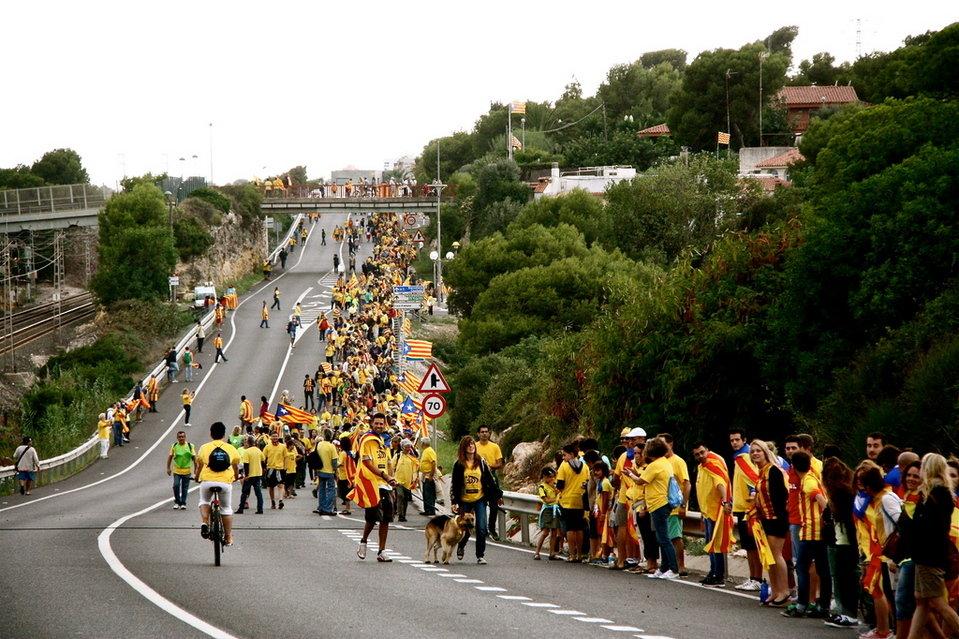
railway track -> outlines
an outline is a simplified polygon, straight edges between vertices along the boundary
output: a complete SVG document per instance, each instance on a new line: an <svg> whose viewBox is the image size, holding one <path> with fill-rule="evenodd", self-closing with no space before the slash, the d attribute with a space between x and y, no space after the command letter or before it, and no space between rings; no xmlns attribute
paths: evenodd
<svg viewBox="0 0 959 639"><path fill-rule="evenodd" d="M56 303L50 302L21 311L13 315L13 333L5 333L0 340L0 355L9 354L38 339L55 332L58 326L56 312ZM88 292L62 299L59 327L63 327L82 322L96 315L96 306Z"/></svg>

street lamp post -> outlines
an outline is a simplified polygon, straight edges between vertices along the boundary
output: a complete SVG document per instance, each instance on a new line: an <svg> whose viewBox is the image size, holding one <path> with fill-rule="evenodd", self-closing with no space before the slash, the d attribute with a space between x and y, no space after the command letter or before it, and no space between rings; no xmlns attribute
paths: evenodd
<svg viewBox="0 0 959 639"><path fill-rule="evenodd" d="M172 192L168 190L164 194L168 204L169 210L169 224L172 230L173 224L174 196Z"/></svg>
<svg viewBox="0 0 959 639"><path fill-rule="evenodd" d="M441 234L441 195L442 189L446 186L438 179L431 184L436 194L437 200L436 206L437 208L437 229L436 240L437 244L436 251L431 252L430 256L434 261L434 278L437 301L441 303L444 301L444 297L442 281L442 263L439 258L441 254L442 247Z"/></svg>

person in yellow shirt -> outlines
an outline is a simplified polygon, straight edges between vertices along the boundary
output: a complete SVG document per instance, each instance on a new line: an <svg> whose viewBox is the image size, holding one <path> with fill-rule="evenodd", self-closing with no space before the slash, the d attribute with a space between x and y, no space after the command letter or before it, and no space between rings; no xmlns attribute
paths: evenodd
<svg viewBox="0 0 959 639"><path fill-rule="evenodd" d="M106 419L106 413L101 413L98 418L98 422L97 429L100 448L100 458L104 459L108 458L108 453L110 446L110 439L112 424L109 420Z"/></svg>
<svg viewBox="0 0 959 639"><path fill-rule="evenodd" d="M284 481L286 446L280 442L280 435L275 429L271 434L270 443L265 446L262 451L265 457L267 470L266 479L268 490L271 501L271 509L275 509L278 507L275 492L277 486L282 485ZM283 499L281 495L279 502L279 508L283 509Z"/></svg>
<svg viewBox="0 0 959 639"><path fill-rule="evenodd" d="M334 439L333 443L337 451L337 467L336 472L337 490L337 494L340 500L342 508L340 514L348 515L351 514L351 502L348 496L350 489L350 478L348 472L348 466L347 459L349 454L344 448L349 445L349 437L345 435L340 439Z"/></svg>
<svg viewBox="0 0 959 639"><path fill-rule="evenodd" d="M263 496L261 486L261 481L263 474L263 467L265 459L264 453L256 445L256 440L251 434L244 438L244 448L240 451L244 477L239 508L237 509L236 514L241 514L248 506L248 500L251 490L254 492L257 502L256 514L263 514Z"/></svg>
<svg viewBox="0 0 959 639"><path fill-rule="evenodd" d="M194 399L194 393L189 388L185 388L181 394L181 403L184 413L184 424L187 428L191 426L191 415L192 403Z"/></svg>
<svg viewBox="0 0 959 639"><path fill-rule="evenodd" d="M196 456L196 481L200 482L199 499L201 519L201 535L205 540L209 535L210 506L213 494L211 489L215 487L220 489L219 501L224 528L224 543L229 546L233 544L232 527L232 485L239 477L239 453L235 448L225 441L226 427L222 422L214 422L210 428L211 441L201 446Z"/></svg>
<svg viewBox="0 0 959 639"><path fill-rule="evenodd" d="M393 499L391 494L397 481L388 473L389 459L388 451L382 439L387 427L386 415L382 413L375 413L372 418L371 431L362 436L359 443L359 463L363 467L357 471L355 492L360 490L362 481L365 485L361 488L365 499L369 499L370 506L364 508L365 527L356 555L361 559L366 558L368 538L374 527L379 526L378 533L379 549L377 555L377 562L389 563L393 561L385 552L388 536L389 524L393 516ZM375 494L376 502L372 501Z"/></svg>
<svg viewBox="0 0 959 639"><path fill-rule="evenodd" d="M548 550L550 560L556 559L556 543L561 523L560 522L561 517L558 505L559 494L555 486L556 480L556 472L551 466L546 466L541 469L540 476L541 481L538 487L537 491L541 504L541 508L538 519L538 526L541 530L533 560L541 560L540 554L546 539L549 538L550 542Z"/></svg>
<svg viewBox="0 0 959 639"><path fill-rule="evenodd" d="M268 325L269 317L269 310L267 306L267 302L264 300L262 305L261 312L261 319L260 328L269 328L269 323Z"/></svg>
<svg viewBox="0 0 959 639"><path fill-rule="evenodd" d="M396 480L397 514L399 522L407 522L406 514L409 502L412 498L412 491L417 488L418 480L419 461L415 454L412 441L404 438L400 444L400 450L393 459L394 475Z"/></svg>
<svg viewBox="0 0 959 639"><path fill-rule="evenodd" d="M756 484L759 478L758 469L750 458L750 447L745 438L745 432L742 428L734 427L729 430L730 446L733 452L732 481L732 513L736 519L739 547L746 551L750 576L747 580L734 587L738 590L759 592L763 578L763 568L754 538L747 521L746 514L751 508Z"/></svg>
<svg viewBox="0 0 959 639"><path fill-rule="evenodd" d="M727 465L721 456L709 450L704 442L696 442L692 449L693 455L699 465L697 475L697 495L703 520L706 544L714 539L717 525L726 520L726 516L733 509L729 494L731 489ZM705 578L699 582L704 585L724 587L726 575L725 553L715 550L709 553L710 569ZM732 534L731 529L728 534Z"/></svg>
<svg viewBox="0 0 959 639"><path fill-rule="evenodd" d="M480 426L477 432L476 449L479 456L485 460L498 484L497 471L502 469L505 464L501 450L497 443L491 441L491 432L489 426ZM490 502L489 506L490 510L488 519L489 525L489 537L495 541L500 541L496 529L497 523L498 507L496 502Z"/></svg>
<svg viewBox="0 0 959 639"><path fill-rule="evenodd" d="M431 439L423 436L420 440L422 447L420 457L420 463L419 468L421 479L421 489L423 501L423 511L419 514L431 517L436 515L435 505L436 501L436 480L439 473L437 462L437 457L435 449L431 445Z"/></svg>
<svg viewBox="0 0 959 639"><path fill-rule="evenodd" d="M254 410L252 404L245 395L242 395L239 416L243 432L245 432L252 426L254 419Z"/></svg>
<svg viewBox="0 0 959 639"><path fill-rule="evenodd" d="M196 470L196 458L197 452L192 443L188 443L185 431L180 430L177 434L177 439L170 449L166 463L166 471L168 476L173 475L174 509L186 509L186 504L189 488L190 479Z"/></svg>
<svg viewBox="0 0 959 639"><path fill-rule="evenodd" d="M628 471L636 471L640 466L642 460L636 456L637 447L645 446L647 434L641 427L632 428L624 427L621 432L620 442L627 449L617 459L613 472L613 486L617 489L616 504L614 508L613 522L616 529L616 561L611 570L625 570L627 558L639 558L639 545L629 532L630 518L634 518L634 526L636 514L633 509L634 504L641 499L642 492ZM658 559L648 559L647 570L656 570ZM652 558L658 557L658 552L654 555L647 553L647 557ZM648 522L648 515L638 520Z"/></svg>
<svg viewBox="0 0 959 639"><path fill-rule="evenodd" d="M453 513L473 512L475 517L474 528L476 536L475 550L478 565L486 564L485 553L487 530L487 503L502 503L502 494L490 468L482 457L478 455L475 440L468 435L462 438L459 444L457 458L452 470L450 498ZM461 539L457 549L457 558L462 560L469 537L468 533Z"/></svg>
<svg viewBox="0 0 959 639"><path fill-rule="evenodd" d="M678 574L682 577L689 576L685 566L685 547L683 535L683 520L686 514L686 509L691 489L691 484L687 464L683 458L675 454L673 448L673 437L668 433L661 433L656 436L665 441L669 450L667 457L672 467L673 474L681 490L683 497L683 504L671 511L668 520L668 533L675 550L679 569Z"/></svg>
<svg viewBox="0 0 959 639"><path fill-rule="evenodd" d="M213 345L216 350L214 361L216 364L221 357L225 363L228 361L223 351L223 346L224 344L221 331L220 333L219 331L213 340Z"/></svg>
<svg viewBox="0 0 959 639"><path fill-rule="evenodd" d="M671 511L668 501L669 482L674 477L671 463L667 457L669 449L665 441L656 437L647 442L644 452L645 457L651 460L640 475L628 470L636 483L644 487L646 507L660 547L661 565L657 571L648 576L652 578L673 579L678 578L678 566L675 551L668 532L668 518Z"/></svg>
<svg viewBox="0 0 959 639"><path fill-rule="evenodd" d="M822 614L828 613L831 605L832 591L826 543L823 539L823 528L822 515L828 504L824 488L820 479L812 468L812 456L803 449L792 454L790 461L799 478L799 508L801 521L799 533L798 561L796 568L798 591L798 602L789 605L783 614L792 617L804 617L809 612L811 587L810 570L812 562L815 561L819 584L818 612Z"/></svg>
<svg viewBox="0 0 959 639"><path fill-rule="evenodd" d="M284 439L285 446L284 455L284 471L283 478L285 498L293 498L297 495L295 491L297 470L297 462L302 456L299 452L296 446L295 439L292 435L287 435ZM282 499L279 507L282 508L283 504Z"/></svg>
<svg viewBox="0 0 959 639"><path fill-rule="evenodd" d="M556 476L556 487L559 492L558 500L568 545L569 561L575 563L587 559L583 554L583 533L586 514L585 498L589 474L589 468L580 456L577 443L570 443L563 447L563 461L558 468Z"/></svg>
<svg viewBox="0 0 959 639"><path fill-rule="evenodd" d="M323 434L315 446L316 456L318 460L318 467L316 473L318 481L316 493L318 500L317 508L314 512L321 515L335 515L335 480L339 459L338 451L334 445L332 431L328 428L323 430Z"/></svg>

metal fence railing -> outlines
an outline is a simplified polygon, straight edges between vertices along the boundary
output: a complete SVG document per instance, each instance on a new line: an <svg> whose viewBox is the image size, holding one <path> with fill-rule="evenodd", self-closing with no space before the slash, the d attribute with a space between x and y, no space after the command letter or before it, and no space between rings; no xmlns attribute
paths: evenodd
<svg viewBox="0 0 959 639"><path fill-rule="evenodd" d="M49 212L57 212L101 208L108 197L105 189L87 184L73 184L17 189L0 190L0 215L31 214Z"/></svg>
<svg viewBox="0 0 959 639"><path fill-rule="evenodd" d="M358 184L351 185L339 184L329 184L321 186L312 187L303 185L296 185L280 188L260 189L266 200L283 199L352 199L359 200L435 198L437 193L430 184L411 185L395 184L370 184L366 185ZM444 199L455 195L454 186L446 185L441 193Z"/></svg>

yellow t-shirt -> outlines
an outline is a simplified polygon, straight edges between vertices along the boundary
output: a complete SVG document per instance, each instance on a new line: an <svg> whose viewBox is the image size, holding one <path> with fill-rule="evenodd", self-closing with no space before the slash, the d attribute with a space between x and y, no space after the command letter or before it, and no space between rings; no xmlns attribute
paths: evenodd
<svg viewBox="0 0 959 639"><path fill-rule="evenodd" d="M432 447L428 446L422 450L420 461L420 471L423 475L428 476L436 471L437 456L435 451Z"/></svg>
<svg viewBox="0 0 959 639"><path fill-rule="evenodd" d="M331 442L325 441L321 441L316 444L316 451L322 461L322 465L320 472L333 474L334 459L338 459L336 448Z"/></svg>
<svg viewBox="0 0 959 639"><path fill-rule="evenodd" d="M560 465L556 476L557 486L560 482L564 482L564 486L560 489L558 502L561 508L583 510L583 496L586 491L589 474L588 466L584 463L581 464L578 471L573 469L569 462L563 461Z"/></svg>
<svg viewBox="0 0 959 639"><path fill-rule="evenodd" d="M820 479L813 472L809 472L803 477L800 488L799 504L801 519L801 525L799 533L799 541L818 541L822 539L822 512L816 499L816 495L824 495L824 489Z"/></svg>
<svg viewBox="0 0 959 639"><path fill-rule="evenodd" d="M249 465L248 477L252 478L262 476L263 470L264 454L257 446L251 446L253 447L242 449L245 454L243 461L244 463Z"/></svg>
<svg viewBox="0 0 959 639"><path fill-rule="evenodd" d="M188 391L190 390L185 390L181 395L181 401L182 405L191 405L193 400L193 395Z"/></svg>
<svg viewBox="0 0 959 639"><path fill-rule="evenodd" d="M478 501L483 498L482 481L482 465L477 462L475 466L471 468L467 465L464 465L464 486L462 500L463 502L472 503Z"/></svg>
<svg viewBox="0 0 959 639"><path fill-rule="evenodd" d="M419 464L419 460L412 456L406 453L400 453L397 457L395 473L395 478L398 484L403 486L408 489L412 488L413 484Z"/></svg>
<svg viewBox="0 0 959 639"><path fill-rule="evenodd" d="M479 456L483 458L492 470L497 461L503 457L500 447L495 443L491 441L484 444L480 441L476 441L476 451Z"/></svg>
<svg viewBox="0 0 959 639"><path fill-rule="evenodd" d="M552 505L557 503L558 497L558 492L554 486L545 482L540 482L537 492L541 502L545 505Z"/></svg>
<svg viewBox="0 0 959 639"><path fill-rule="evenodd" d="M104 440L109 440L112 423L107 420L99 420L97 425L98 429L98 435L99 439Z"/></svg>
<svg viewBox="0 0 959 639"><path fill-rule="evenodd" d="M291 448L284 446L284 470L288 473L296 473L297 451L295 446Z"/></svg>
<svg viewBox="0 0 959 639"><path fill-rule="evenodd" d="M221 440L213 440L202 445L197 453L197 459L204 464L199 476L199 482L207 481L228 483L232 483L236 478L232 466L226 470L217 472L209 468L209 458L212 451L216 448L221 448L229 454L232 463L239 463L239 453L233 446L228 443Z"/></svg>
<svg viewBox="0 0 959 639"><path fill-rule="evenodd" d="M379 437L365 436L361 444L359 453L360 455L360 464L365 460L370 460L376 469L377 475L372 478L377 484L377 489L386 485L385 481L379 475L386 472L388 467L388 452L382 441Z"/></svg>
<svg viewBox="0 0 959 639"><path fill-rule="evenodd" d="M684 480L686 482L690 481L687 463L679 455L673 454L672 456L668 457L675 477L681 489L682 489ZM671 514L679 515L679 507L673 510Z"/></svg>
<svg viewBox="0 0 959 639"><path fill-rule="evenodd" d="M715 474L704 470L700 466L697 476L696 489L696 493L700 508L700 511L710 518L715 520L721 506L721 497L718 491L718 486L723 484L722 479Z"/></svg>
<svg viewBox="0 0 959 639"><path fill-rule="evenodd" d="M660 457L647 465L640 476L644 481L646 507L649 512L654 511L668 503L668 490L669 478L673 476L672 465L667 457Z"/></svg>
<svg viewBox="0 0 959 639"><path fill-rule="evenodd" d="M642 496L642 489L636 485L635 481L625 474L626 465L628 461L633 472L638 472L638 466L633 461L627 459L626 453L622 453L615 464L614 475L620 478L620 484L617 496L617 503L627 505L631 504Z"/></svg>
<svg viewBox="0 0 959 639"><path fill-rule="evenodd" d="M347 480L346 462L347 454L346 452L341 450L338 456L338 466L336 470L336 476L338 480Z"/></svg>
<svg viewBox="0 0 959 639"><path fill-rule="evenodd" d="M274 445L271 442L264 447L263 451L266 461L268 470L278 469L283 470L285 466L285 458L286 446L281 443Z"/></svg>
<svg viewBox="0 0 959 639"><path fill-rule="evenodd" d="M732 471L733 475L732 477L733 505L732 509L734 513L744 513L751 507L750 494L750 488L755 489L755 482L748 478L746 474L739 466L742 463L746 464L751 469L752 473L758 475L758 470L751 460L748 453L742 453L734 459Z"/></svg>

